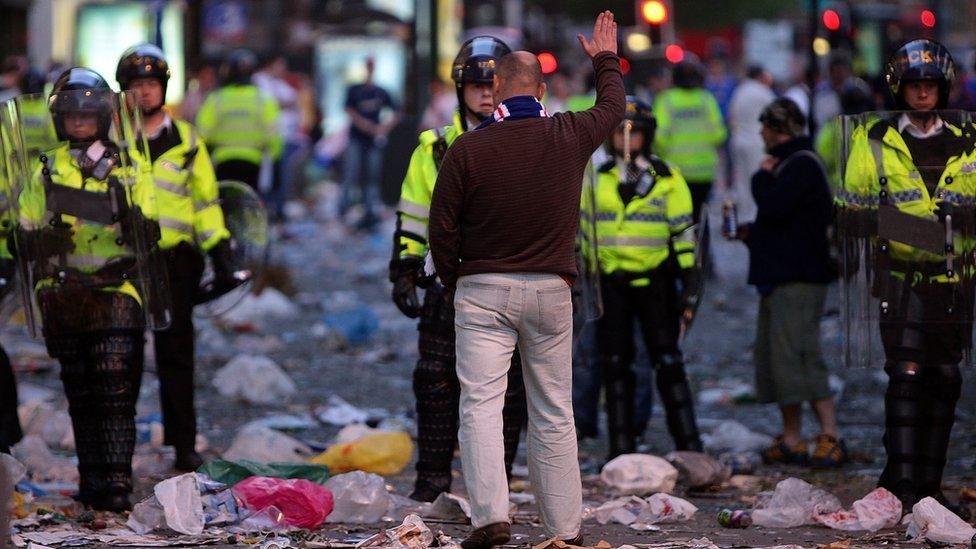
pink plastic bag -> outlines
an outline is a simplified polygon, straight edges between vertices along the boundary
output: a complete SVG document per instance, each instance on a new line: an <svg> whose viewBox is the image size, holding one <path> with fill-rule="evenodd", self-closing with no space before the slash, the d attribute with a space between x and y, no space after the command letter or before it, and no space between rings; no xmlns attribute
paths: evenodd
<svg viewBox="0 0 976 549"><path fill-rule="evenodd" d="M284 522L292 526L311 529L319 527L334 508L333 494L325 487L304 479L284 479L264 477L250 477L233 486L233 492L250 511L260 510L270 506L278 508L284 516Z"/></svg>

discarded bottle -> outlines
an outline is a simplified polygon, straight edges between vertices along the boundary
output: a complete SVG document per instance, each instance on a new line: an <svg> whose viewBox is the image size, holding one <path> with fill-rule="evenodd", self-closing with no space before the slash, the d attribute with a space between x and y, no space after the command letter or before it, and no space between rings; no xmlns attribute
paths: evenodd
<svg viewBox="0 0 976 549"><path fill-rule="evenodd" d="M722 207L723 219L723 231L728 239L735 239L738 237L737 232L738 225L737 206L732 200L725 200Z"/></svg>
<svg viewBox="0 0 976 549"><path fill-rule="evenodd" d="M724 527L727 528L741 529L749 527L752 523L751 515L748 511L742 510L723 509L718 514L717 519L719 524Z"/></svg>

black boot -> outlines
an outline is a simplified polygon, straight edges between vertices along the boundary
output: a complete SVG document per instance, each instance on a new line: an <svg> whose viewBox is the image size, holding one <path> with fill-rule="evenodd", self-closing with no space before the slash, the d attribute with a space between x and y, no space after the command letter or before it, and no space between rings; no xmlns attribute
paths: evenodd
<svg viewBox="0 0 976 549"><path fill-rule="evenodd" d="M11 363L5 351L0 346L0 452L9 453L10 447L19 441L23 436L18 417L17 410L18 399L16 382L14 376Z"/></svg>
<svg viewBox="0 0 976 549"><path fill-rule="evenodd" d="M634 408L635 376L630 367L630 361L625 361L620 355L608 357L603 363L603 375L606 392L605 396L608 416L609 451L608 461L622 454L634 453L636 449L636 443L633 425Z"/></svg>
<svg viewBox="0 0 976 549"><path fill-rule="evenodd" d="M656 359L656 382L665 410L668 429L674 441L677 450L685 450L701 452L703 448L696 422L694 410L694 401L685 371L682 359L679 354L664 354Z"/></svg>
<svg viewBox="0 0 976 549"><path fill-rule="evenodd" d="M904 513L910 512L913 506L919 500L916 490L917 464L919 460L920 424L920 399L922 398L923 382L921 375L921 367L918 363L907 361L888 361L885 368L890 380L885 395L885 426L884 443L887 455L887 462L879 480L878 485L887 489L901 500Z"/></svg>
<svg viewBox="0 0 976 549"><path fill-rule="evenodd" d="M512 478L511 473L513 463L517 455L522 430L527 420L527 404L524 383L522 373L522 364L517 348L514 353L508 376L508 380L503 411L503 430L506 473L510 482Z"/></svg>
<svg viewBox="0 0 976 549"><path fill-rule="evenodd" d="M920 408L925 428L921 431L919 450L919 462L915 487L918 499L931 496L965 520L969 519L968 509L949 503L942 491L942 479L951 432L955 417L955 408L961 393L962 380L958 365L926 365L922 371L924 383L923 404Z"/></svg>
<svg viewBox="0 0 976 549"><path fill-rule="evenodd" d="M51 337L45 338L49 354L60 361L60 376L68 403L68 410L72 423L79 474L79 489L74 499L89 507L92 502L104 488L104 464L97 421L98 417L91 388L91 380L87 372L83 354L84 346L88 344L79 337Z"/></svg>

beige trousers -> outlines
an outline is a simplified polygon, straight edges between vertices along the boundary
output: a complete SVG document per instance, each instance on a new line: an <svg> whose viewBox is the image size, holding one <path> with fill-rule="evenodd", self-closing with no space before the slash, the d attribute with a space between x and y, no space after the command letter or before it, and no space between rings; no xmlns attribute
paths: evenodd
<svg viewBox="0 0 976 549"><path fill-rule="evenodd" d="M472 525L477 528L496 522L508 522L508 485L505 473L502 412L507 384L507 372L516 345L521 353L528 408L527 452L530 480L536 496L542 523L547 535L567 539L576 536L580 530L582 497L572 405L572 308L569 285L557 275L518 273L512 274L494 273L460 277L455 295L457 371L461 389L460 402L459 443L465 482L471 503Z"/></svg>

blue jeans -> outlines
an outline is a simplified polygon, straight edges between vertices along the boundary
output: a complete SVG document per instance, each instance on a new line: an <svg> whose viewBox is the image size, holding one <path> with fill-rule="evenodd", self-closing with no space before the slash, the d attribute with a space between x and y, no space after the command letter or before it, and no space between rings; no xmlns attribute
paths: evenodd
<svg viewBox="0 0 976 549"><path fill-rule="evenodd" d="M276 182L265 198L269 208L272 218L283 219L284 204L287 200L296 177L301 167L296 165L303 155L305 147L302 143L291 141L285 143L281 157L275 165L276 173Z"/></svg>
<svg viewBox="0 0 976 549"><path fill-rule="evenodd" d="M362 202L367 216L372 216L379 202L379 184L380 174L383 158L383 147L351 137L345 153L343 164L343 175L339 208L340 215L344 215L355 203ZM366 176L362 179L363 166L364 162Z"/></svg>

